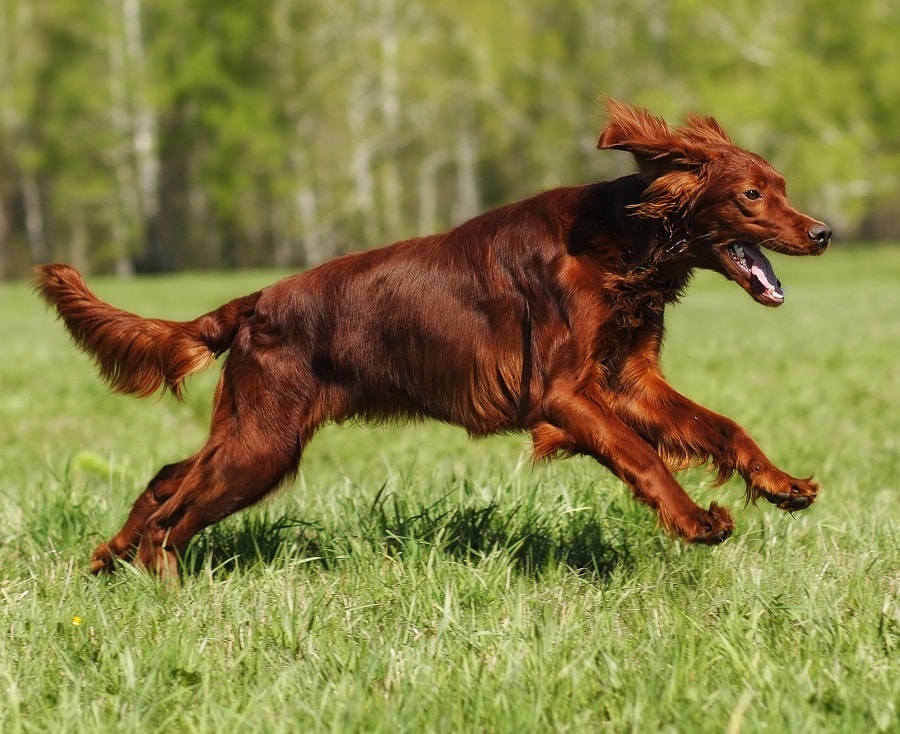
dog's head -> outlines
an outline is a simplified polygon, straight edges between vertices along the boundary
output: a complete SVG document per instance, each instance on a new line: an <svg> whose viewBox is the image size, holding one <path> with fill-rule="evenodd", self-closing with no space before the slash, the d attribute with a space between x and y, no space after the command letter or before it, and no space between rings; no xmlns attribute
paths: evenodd
<svg viewBox="0 0 900 734"><path fill-rule="evenodd" d="M684 247L696 265L717 271L742 286L757 302L774 307L785 301L781 285L761 247L789 255L820 255L830 242L831 230L827 225L795 210L788 202L784 179L764 158L735 146L720 125L711 117L689 116L682 127L671 129L665 121L643 109L607 100L608 121L599 138L598 148L625 150L633 154L646 185L641 202L632 207L634 216L658 220L667 228L684 237Z"/></svg>

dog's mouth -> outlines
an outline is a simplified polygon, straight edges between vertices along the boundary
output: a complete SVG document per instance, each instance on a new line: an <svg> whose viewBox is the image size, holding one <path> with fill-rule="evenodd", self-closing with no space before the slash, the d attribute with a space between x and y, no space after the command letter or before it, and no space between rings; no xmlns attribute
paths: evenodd
<svg viewBox="0 0 900 734"><path fill-rule="evenodd" d="M722 259L732 266L728 268L731 277L736 281L758 302L768 306L780 306L784 301L785 297L781 285L768 258L763 254L759 248L743 243L731 243L725 247L728 257Z"/></svg>

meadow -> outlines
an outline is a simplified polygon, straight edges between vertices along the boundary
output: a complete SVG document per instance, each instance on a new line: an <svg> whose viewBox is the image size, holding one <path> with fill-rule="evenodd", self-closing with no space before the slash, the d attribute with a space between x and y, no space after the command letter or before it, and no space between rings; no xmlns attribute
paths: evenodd
<svg viewBox="0 0 900 734"><path fill-rule="evenodd" d="M665 535L619 481L589 459L531 465L524 435L471 441L460 431L440 424L327 427L311 443L295 486L199 536L185 555L182 588L170 590L128 565L107 578L85 572L92 548L119 528L131 503L158 467L192 453L204 439L217 367L191 379L186 402L112 396L24 283L0 284L0 730L4 732L729 732L898 732L900 724L900 246L856 248L838 243L822 259L773 258L788 295L781 309L764 309L719 276L701 275L669 316L664 368L677 389L742 423L779 466L797 475L814 474L825 490L811 510L791 516L768 506L745 507L739 479L717 489L702 469L680 475L701 504L714 499L731 507L738 525L734 537L715 548L687 546ZM279 277L274 271L90 280L100 296L145 315L187 319Z"/></svg>

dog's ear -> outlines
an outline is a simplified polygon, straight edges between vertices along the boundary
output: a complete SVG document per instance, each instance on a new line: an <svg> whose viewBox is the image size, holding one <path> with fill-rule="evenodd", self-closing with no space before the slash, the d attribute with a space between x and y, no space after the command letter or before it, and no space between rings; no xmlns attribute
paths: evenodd
<svg viewBox="0 0 900 734"><path fill-rule="evenodd" d="M685 125L676 131L681 135L699 143L705 143L709 145L732 145L731 139L714 117L689 114L686 119Z"/></svg>
<svg viewBox="0 0 900 734"><path fill-rule="evenodd" d="M632 106L607 98L608 121L599 138L598 148L625 150L632 154L638 166L640 175L648 185L643 193L641 202L630 207L634 215L654 219L672 219L689 217L693 207L705 185L710 162L724 154L724 146L730 146L731 142L722 127L711 117L688 116L684 126L673 129L661 118L642 108Z"/></svg>
<svg viewBox="0 0 900 734"><path fill-rule="evenodd" d="M689 218L698 200L699 193L704 189L704 168L690 170L672 170L660 173L655 176L643 192L639 203L628 205L632 214L642 218L664 220L685 220Z"/></svg>
<svg viewBox="0 0 900 734"><path fill-rule="evenodd" d="M606 99L608 120L599 138L597 148L624 150L632 154L643 177L649 182L669 172L695 169L704 165L713 157L709 146L730 143L726 134L714 119L690 115L685 126L674 130L661 118L642 108L633 106L611 99Z"/></svg>

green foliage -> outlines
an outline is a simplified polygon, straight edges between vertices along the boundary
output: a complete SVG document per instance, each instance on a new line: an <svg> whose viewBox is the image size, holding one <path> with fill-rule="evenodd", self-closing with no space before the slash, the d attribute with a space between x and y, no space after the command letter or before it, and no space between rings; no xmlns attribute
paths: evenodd
<svg viewBox="0 0 900 734"><path fill-rule="evenodd" d="M0 312L17 316L0 321L0 424L7 428L0 450L0 723L3 732L64 731L435 732L490 731L893 732L900 726L896 685L900 672L900 513L895 499L900 468L900 321L900 249L835 248L821 259L774 259L789 296L783 308L764 310L719 276L699 277L670 318L664 365L677 388L743 423L778 464L795 473L814 472L826 489L814 507L793 517L769 507L744 508L738 481L716 490L701 470L681 477L696 499L730 504L738 524L736 535L717 548L689 547L666 537L620 484L592 461L576 459L531 467L522 436L473 441L442 425L326 427L310 446L296 487L201 534L186 553L182 589L169 591L128 565L108 579L88 576L84 570L92 547L119 527L131 502L159 466L188 454L204 439L216 369L192 378L188 402L132 400L106 394L88 361L70 346L62 329L22 285L0 285ZM99 294L138 312L181 320L272 280L277 272L94 281Z"/></svg>
<svg viewBox="0 0 900 734"><path fill-rule="evenodd" d="M101 2L5 0L0 4L0 274L20 274L32 260L58 259L97 271L311 264L336 254L444 228L489 207L550 187L583 182L630 171L627 155L598 154L594 147L601 116L597 99L606 94L643 104L675 120L690 110L717 115L739 144L760 151L785 173L796 204L831 223L839 234L897 235L895 211L900 165L900 52L895 38L900 16L896 2L780 0L715 5L699 0L573 0L567 3L367 0L279 0L257 4L128 0Z"/></svg>

